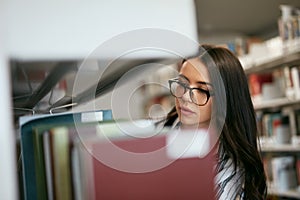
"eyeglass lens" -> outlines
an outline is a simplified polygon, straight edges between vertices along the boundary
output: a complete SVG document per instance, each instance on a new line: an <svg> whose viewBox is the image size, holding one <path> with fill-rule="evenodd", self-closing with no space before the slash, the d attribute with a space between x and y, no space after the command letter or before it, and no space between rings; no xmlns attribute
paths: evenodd
<svg viewBox="0 0 300 200"><path fill-rule="evenodd" d="M189 95L192 102L198 105L205 105L208 100L208 98L207 93L203 90L196 88L190 88L182 83L180 83L176 81L172 82L171 82L170 86L171 92L174 96L178 98L182 98L187 91L189 91Z"/></svg>

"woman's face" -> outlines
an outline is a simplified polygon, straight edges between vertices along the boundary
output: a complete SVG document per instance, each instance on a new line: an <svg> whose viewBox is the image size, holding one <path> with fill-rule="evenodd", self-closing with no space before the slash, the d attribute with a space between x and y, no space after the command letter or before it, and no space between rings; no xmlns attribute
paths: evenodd
<svg viewBox="0 0 300 200"><path fill-rule="evenodd" d="M176 109L180 120L182 124L182 128L208 128L210 122L212 105L212 98L210 97L207 103L203 106L199 106L192 102L190 95L188 90L181 98L176 98ZM206 67L198 58L194 58L184 62L180 70L179 75L179 81L184 83L191 88L200 88L206 90L212 91L212 86L204 83L210 83L209 73Z"/></svg>

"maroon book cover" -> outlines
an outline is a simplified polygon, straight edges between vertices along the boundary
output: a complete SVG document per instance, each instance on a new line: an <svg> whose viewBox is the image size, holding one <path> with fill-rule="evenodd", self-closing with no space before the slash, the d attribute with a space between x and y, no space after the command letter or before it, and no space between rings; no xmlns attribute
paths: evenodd
<svg viewBox="0 0 300 200"><path fill-rule="evenodd" d="M90 151L91 159L86 159L92 161L93 180L94 199L128 199L132 200L139 199L147 200L160 199L187 199L191 200L196 199L215 199L214 182L214 171L215 161L212 151L207 155L201 157L197 156L186 156L186 155L175 157L170 154L167 134L148 138L120 138L108 141L108 140L99 139L89 140L86 146ZM177 143L171 147L176 150Z"/></svg>

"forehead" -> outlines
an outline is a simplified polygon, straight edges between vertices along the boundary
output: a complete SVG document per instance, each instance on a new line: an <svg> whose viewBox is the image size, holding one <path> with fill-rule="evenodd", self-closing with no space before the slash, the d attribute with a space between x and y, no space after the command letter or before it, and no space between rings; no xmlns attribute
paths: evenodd
<svg viewBox="0 0 300 200"><path fill-rule="evenodd" d="M182 74L187 77L190 81L191 82L196 81L200 81L209 82L209 80L210 80L208 71L205 65L197 58L192 58L194 59L190 59L183 63L183 64L180 70L180 74Z"/></svg>

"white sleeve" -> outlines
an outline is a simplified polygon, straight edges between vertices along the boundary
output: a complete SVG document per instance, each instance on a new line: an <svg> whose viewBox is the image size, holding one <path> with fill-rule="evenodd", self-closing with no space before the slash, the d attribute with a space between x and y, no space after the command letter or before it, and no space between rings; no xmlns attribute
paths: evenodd
<svg viewBox="0 0 300 200"><path fill-rule="evenodd" d="M241 199L241 198L243 191L244 178L244 174L242 170L238 168L235 172L234 167L234 166L231 160L227 160L226 163L221 163L219 167L220 168L218 173L217 173L215 181L216 181L217 191L217 199L220 200L230 200Z"/></svg>

